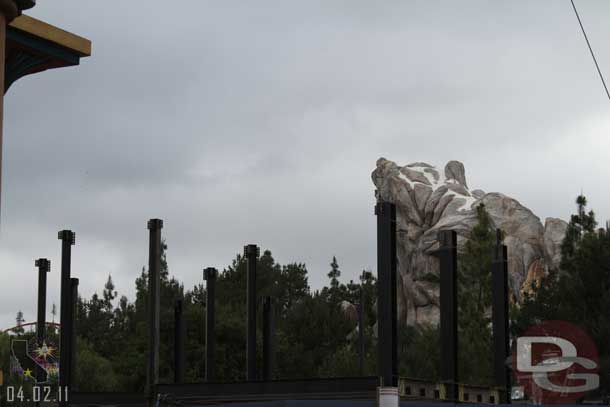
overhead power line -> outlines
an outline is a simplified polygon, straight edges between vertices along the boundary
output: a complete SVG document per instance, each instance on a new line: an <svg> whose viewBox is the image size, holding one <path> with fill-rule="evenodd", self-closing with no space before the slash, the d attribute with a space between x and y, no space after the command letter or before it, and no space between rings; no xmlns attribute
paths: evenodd
<svg viewBox="0 0 610 407"><path fill-rule="evenodd" d="M585 30L578 12L573 0L570 0L581 29L585 39L590 52L595 65L601 80L605 91L608 98L610 101L610 92L609 92L605 81L594 53Z"/></svg>

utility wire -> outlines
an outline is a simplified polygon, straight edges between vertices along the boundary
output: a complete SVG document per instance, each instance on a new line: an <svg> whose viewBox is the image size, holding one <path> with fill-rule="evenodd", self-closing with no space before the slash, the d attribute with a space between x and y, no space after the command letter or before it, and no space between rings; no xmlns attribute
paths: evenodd
<svg viewBox="0 0 610 407"><path fill-rule="evenodd" d="M574 3L574 0L570 0L581 29L592 57L601 80L607 96L610 101L610 93L606 85L604 78L597 61L590 43L586 33L578 12Z"/></svg>

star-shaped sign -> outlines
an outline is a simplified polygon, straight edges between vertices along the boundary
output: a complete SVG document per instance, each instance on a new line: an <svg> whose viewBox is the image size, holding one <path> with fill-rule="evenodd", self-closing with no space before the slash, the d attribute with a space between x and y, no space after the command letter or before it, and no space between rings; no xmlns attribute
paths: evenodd
<svg viewBox="0 0 610 407"><path fill-rule="evenodd" d="M47 360L47 356L48 357L54 356L55 348L49 345L45 342L44 341L41 347L34 350L34 352L38 358L43 358L41 359Z"/></svg>
<svg viewBox="0 0 610 407"><path fill-rule="evenodd" d="M27 377L32 377L30 378L34 377L32 375L32 370L28 368L24 370L24 376Z"/></svg>

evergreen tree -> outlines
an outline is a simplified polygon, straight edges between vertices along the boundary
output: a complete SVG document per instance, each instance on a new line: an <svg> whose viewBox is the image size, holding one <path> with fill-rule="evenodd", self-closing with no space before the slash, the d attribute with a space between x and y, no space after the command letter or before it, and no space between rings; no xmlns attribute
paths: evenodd
<svg viewBox="0 0 610 407"><path fill-rule="evenodd" d="M99 351L93 346L81 338L77 338L77 358L76 371L74 375L76 383L76 388L80 390L86 389L98 392L106 392L115 391L119 386L118 379L111 361L100 355Z"/></svg>
<svg viewBox="0 0 610 407"><path fill-rule="evenodd" d="M299 303L303 301L310 293L310 289L308 283L307 271L304 264L292 263L282 267L278 282L279 286L283 288L280 291L282 297L278 299L281 305L282 303L281 310L284 315L291 310Z"/></svg>
<svg viewBox="0 0 610 407"><path fill-rule="evenodd" d="M336 288L340 285L339 284L338 278L339 278L341 274L337 260L335 256L334 255L331 264L330 262L331 270L328 274L328 276L330 280L331 287Z"/></svg>
<svg viewBox="0 0 610 407"><path fill-rule="evenodd" d="M577 247L584 234L593 232L597 224L594 213L591 209L587 214L586 209L587 201L585 196L579 195L576 200L577 208L577 213L572 215L566 231L566 234L562 243L561 248L562 260L564 263L570 261ZM561 264L560 268L565 270L565 264Z"/></svg>
<svg viewBox="0 0 610 407"><path fill-rule="evenodd" d="M331 304L337 306L342 300L346 299L347 289L345 285L340 284L339 279L341 272L339 268L339 265L335 256L334 255L330 264L331 269L327 275L330 280L330 287L326 288L322 290L323 295L326 295Z"/></svg>
<svg viewBox="0 0 610 407"><path fill-rule="evenodd" d="M483 204L476 208L476 223L469 233L468 238L459 253L458 270L458 362L459 370L458 375L460 382L485 385L490 384L490 379L492 366L491 329L490 309L491 305L491 265L497 238L492 222ZM401 375L430 380L438 380L440 371L440 328L438 324L418 324L413 326L399 326L399 352L400 356L399 371ZM426 282L440 284L439 273L428 272L422 277Z"/></svg>
<svg viewBox="0 0 610 407"><path fill-rule="evenodd" d="M109 275L103 291L103 299L102 304L104 309L107 313L111 313L113 309L113 301L117 295L114 284L112 280L111 275Z"/></svg>
<svg viewBox="0 0 610 407"><path fill-rule="evenodd" d="M534 285L532 294L525 296L520 307L513 310L513 333L517 336L530 326L544 320L565 320L578 326L589 334L598 348L601 365L600 370L600 385L599 395L604 396L609 393L610 359L610 344L607 339L610 335L610 317L607 311L610 305L610 231L606 229L595 230L596 223L593 211L586 212L586 198L580 195L577 200L577 213L571 217L562 246L560 270L550 270L539 284Z"/></svg>
<svg viewBox="0 0 610 407"><path fill-rule="evenodd" d="M490 310L491 304L491 266L493 255L497 242L497 237L490 218L482 203L476 209L477 222L470 232L468 238L459 256L458 269L458 318L459 340L458 350L459 360L459 377L462 382L481 384L489 384L492 369L491 326Z"/></svg>
<svg viewBox="0 0 610 407"><path fill-rule="evenodd" d="M351 282L348 286L338 283L340 274L337 261L333 259L336 271L334 285L312 293L308 284L307 270L304 264L291 263L286 265L276 263L270 251L265 250L257 262L257 290L260 297L271 296L276 299L276 366L274 377L283 379L349 375L358 359L355 344L355 322L348 320L338 306L338 301L354 299L357 286ZM144 267L136 281L136 296L133 304L124 295L120 299L110 276L106 282L101 297L95 294L88 300L79 298L77 305L77 323L79 335L78 359L83 361L80 371L99 363L99 374L109 378L104 384L87 380L84 372L78 383L79 391L95 391L99 389L119 391L142 391L145 383L148 336L147 314L148 300L148 273ZM173 309L176 298L183 298L184 311L188 333L186 340L186 381L191 382L203 381L205 345L205 287L200 283L188 291L174 278L170 277L167 256L167 245L163 241L161 269L161 319L160 380L165 383L173 380ZM218 276L216 306L217 379L223 381L243 380L245 368L245 325L246 263L240 253ZM373 343L373 327L376 318L374 309L376 286L374 277L368 274L363 284L366 295L365 312L367 316L367 369L372 375L375 370L376 350ZM262 327L259 325L257 343L262 347ZM262 366L262 352L259 353L259 371ZM331 301L328 294L332 288L335 298Z"/></svg>
<svg viewBox="0 0 610 407"><path fill-rule="evenodd" d="M402 376L434 381L438 380L440 376L440 352L439 348L440 338L440 330L438 325L424 323L413 326L400 326L398 338L399 344L399 374Z"/></svg>

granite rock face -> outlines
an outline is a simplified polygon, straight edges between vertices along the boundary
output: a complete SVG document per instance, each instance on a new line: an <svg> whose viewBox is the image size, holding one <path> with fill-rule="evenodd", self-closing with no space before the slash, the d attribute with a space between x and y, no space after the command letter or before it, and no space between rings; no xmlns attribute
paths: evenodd
<svg viewBox="0 0 610 407"><path fill-rule="evenodd" d="M478 189L470 191L467 184L464 166L458 161L449 161L442 172L430 164L420 162L402 166L380 157L371 177L376 187L379 199L395 203L397 208L397 256L399 280L398 285L399 318L408 324L424 322L437 322L439 313L438 286L425 280L424 276L429 273L438 273L438 261L430 254L437 246L436 240L439 230L455 230L458 235L458 245L462 247L470 230L476 223L476 207L480 203L484 204L495 227L504 230L509 260L509 283L513 299L518 301L524 292L551 267L556 267L560 260L560 246L568 223L559 219L547 218L544 225L535 214L516 200L503 194L495 192L487 193Z"/></svg>

